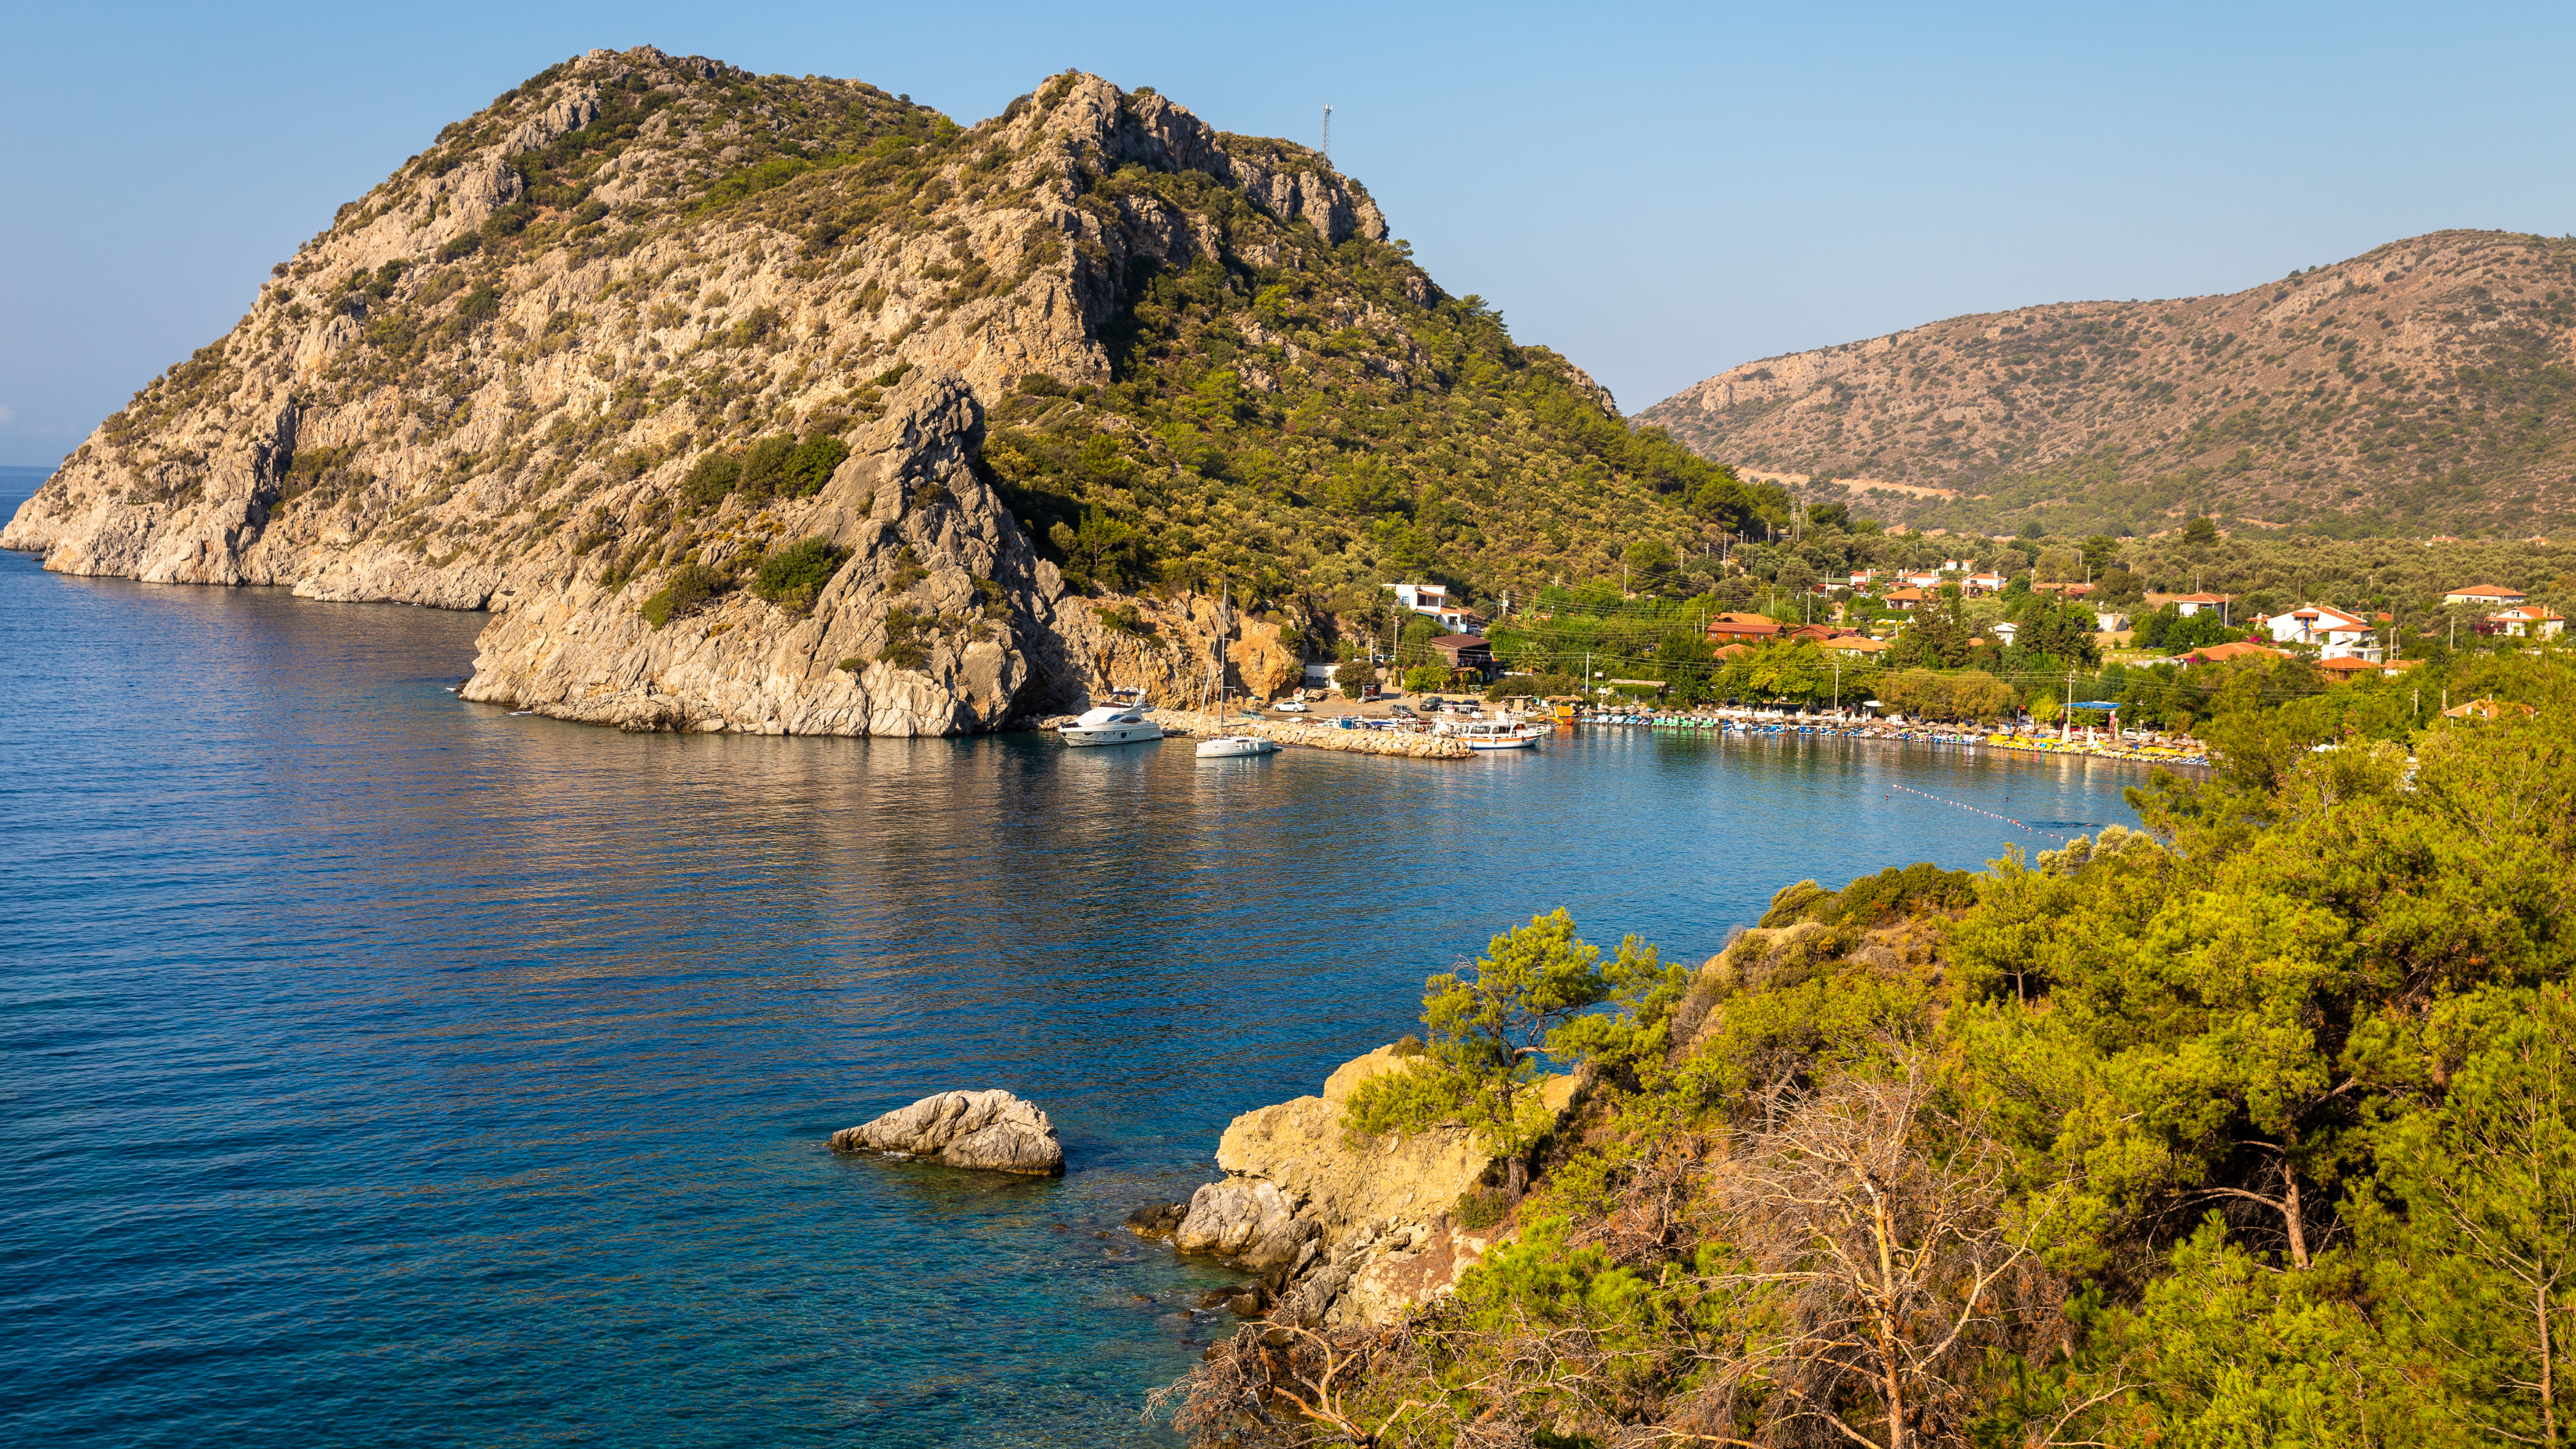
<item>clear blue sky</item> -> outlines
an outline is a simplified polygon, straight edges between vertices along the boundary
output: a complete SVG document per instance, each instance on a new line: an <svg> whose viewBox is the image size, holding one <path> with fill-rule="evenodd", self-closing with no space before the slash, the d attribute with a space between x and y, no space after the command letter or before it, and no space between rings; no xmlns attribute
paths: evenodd
<svg viewBox="0 0 2576 1449"><path fill-rule="evenodd" d="M0 127L0 463L52 463L155 371L228 330L269 267L449 122L568 54L647 42L767 71L860 77L973 123L1067 65L1158 89L1225 129L1314 139L1321 105L1334 104L1333 148L1444 288L1493 299L1521 340L1552 344L1598 375L1632 412L1733 363L1974 311L2062 299L2183 295L2234 289L2439 227L2575 232L2576 6L2185 6L1573 5L764 4L115 6L15 2Z"/></svg>

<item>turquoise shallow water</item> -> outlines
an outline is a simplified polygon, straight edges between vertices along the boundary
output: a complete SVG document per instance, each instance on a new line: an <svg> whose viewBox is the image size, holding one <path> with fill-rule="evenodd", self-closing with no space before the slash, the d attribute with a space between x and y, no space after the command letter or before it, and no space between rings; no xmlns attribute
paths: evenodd
<svg viewBox="0 0 2576 1449"><path fill-rule="evenodd" d="M1331 1065L1407 1029L1421 978L1473 953L1498 925L1563 903L1597 942L1633 930L1686 957L1711 951L1781 884L1925 858L1972 867L2023 835L1980 815L1882 789L1891 780L2029 820L2129 822L2116 790L2140 776L2111 763L1964 759L1934 748L1591 735L1532 756L1441 765L1306 753L1200 766L1185 744L1070 753L1041 737L922 742L630 737L463 705L440 689L466 672L480 616L56 577L0 555L0 822L0 1441L57 1444L745 1444L841 1439L888 1445L1153 1443L1140 1403L1218 1331L1185 1311L1219 1274L1117 1230L1129 1207L1207 1179L1215 1136L1237 1111L1314 1089ZM833 1157L825 1134L933 1089L1007 1085L1055 1113L1073 1166L1062 1182L1021 1182Z"/></svg>

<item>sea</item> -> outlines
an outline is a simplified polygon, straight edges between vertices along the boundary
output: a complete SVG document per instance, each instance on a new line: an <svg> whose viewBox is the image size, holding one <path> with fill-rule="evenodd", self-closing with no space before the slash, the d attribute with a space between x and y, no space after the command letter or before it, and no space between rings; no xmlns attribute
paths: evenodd
<svg viewBox="0 0 2576 1449"><path fill-rule="evenodd" d="M1633 933L1676 960L1700 961L1802 877L1829 884L1920 859L1964 869L2119 821L2137 766L1853 741L1717 739L1591 728L1530 754L1436 763L1309 751L1203 764L1185 741L1074 752L1037 733L945 741L633 736L460 702L483 615L295 600L286 592L61 578L12 553L0 569L0 1442L21 1445L1163 1445L1145 1400L1232 1326L1197 1304L1233 1274L1123 1232L1125 1214L1213 1179L1215 1142L1236 1113L1315 1090L1334 1065L1413 1029L1423 978L1472 959L1496 931L1563 906L1598 945ZM1062 1179L1018 1179L833 1154L827 1134L937 1090L1004 1086L1051 1112L1069 1157ZM0 473L0 504L13 508L42 474Z"/></svg>

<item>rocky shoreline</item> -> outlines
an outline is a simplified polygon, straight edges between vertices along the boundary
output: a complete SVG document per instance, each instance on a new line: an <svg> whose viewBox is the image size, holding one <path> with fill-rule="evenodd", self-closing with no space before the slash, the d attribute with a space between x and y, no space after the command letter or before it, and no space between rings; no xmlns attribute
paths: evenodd
<svg viewBox="0 0 2576 1449"><path fill-rule="evenodd" d="M1376 1075L1405 1069L1409 1052L1390 1044L1346 1063L1331 1073L1318 1096L1301 1097L1237 1116L1221 1137L1215 1160L1228 1176L1202 1186L1185 1202L1150 1204L1131 1214L1127 1226L1141 1237L1169 1240L1179 1252L1212 1256L1257 1278L1224 1298L1243 1317L1265 1314L1307 1327L1374 1327L1394 1323L1415 1306L1453 1290L1469 1266L1518 1233L1508 1212L1463 1213L1471 1198L1485 1202L1498 1160L1459 1125L1353 1143L1342 1132L1343 1105L1360 1085ZM1556 1076L1543 1083L1542 1102L1561 1122L1580 1098L1577 1078Z"/></svg>

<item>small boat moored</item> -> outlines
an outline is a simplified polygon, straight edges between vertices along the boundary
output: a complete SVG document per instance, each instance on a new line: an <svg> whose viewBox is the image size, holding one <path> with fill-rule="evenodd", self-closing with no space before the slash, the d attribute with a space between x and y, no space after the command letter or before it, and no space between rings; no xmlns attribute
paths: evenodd
<svg viewBox="0 0 2576 1449"><path fill-rule="evenodd" d="M1456 726L1449 732L1451 736L1478 751L1522 750L1534 748L1545 734L1542 730L1505 721L1468 721Z"/></svg>
<svg viewBox="0 0 2576 1449"><path fill-rule="evenodd" d="M1203 759L1254 757L1278 752L1280 747L1277 743L1261 737L1246 735L1215 736L1196 745L1196 757Z"/></svg>

